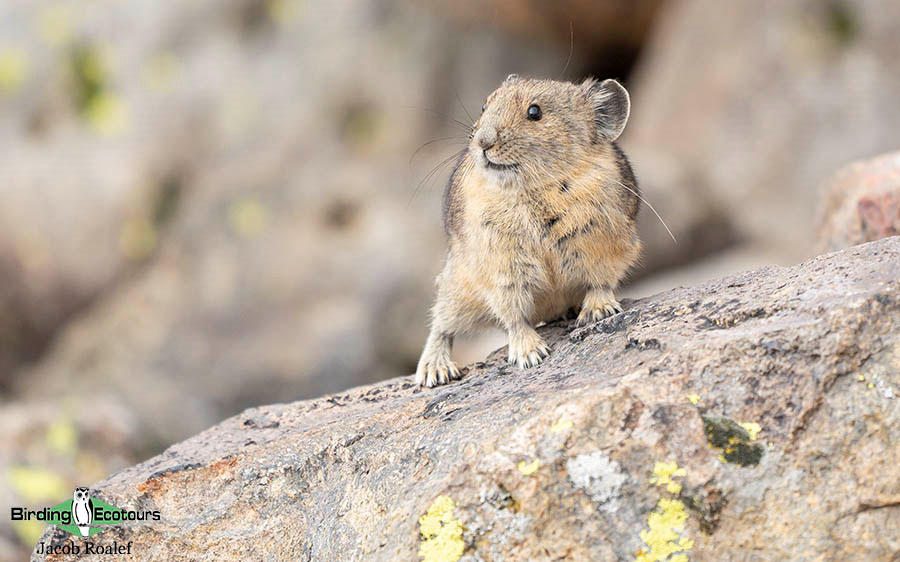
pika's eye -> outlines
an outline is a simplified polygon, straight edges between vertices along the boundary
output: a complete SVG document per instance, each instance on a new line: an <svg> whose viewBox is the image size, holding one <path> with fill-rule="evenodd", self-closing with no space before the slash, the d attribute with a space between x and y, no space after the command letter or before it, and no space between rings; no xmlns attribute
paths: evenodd
<svg viewBox="0 0 900 562"><path fill-rule="evenodd" d="M540 106L533 104L528 107L527 114L527 118L530 120L536 121L540 120L542 116L542 112Z"/></svg>
<svg viewBox="0 0 900 562"><path fill-rule="evenodd" d="M487 103L483 104L481 110L482 110L482 114L486 109L486 104Z"/></svg>

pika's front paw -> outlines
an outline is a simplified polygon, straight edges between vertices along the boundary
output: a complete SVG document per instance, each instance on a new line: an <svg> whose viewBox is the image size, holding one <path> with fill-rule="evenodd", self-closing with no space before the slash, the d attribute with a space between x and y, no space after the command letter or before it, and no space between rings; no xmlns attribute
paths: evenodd
<svg viewBox="0 0 900 562"><path fill-rule="evenodd" d="M607 287L597 287L588 291L584 299L581 312L576 320L576 326L581 327L594 322L597 322L622 311L622 307L616 299L611 289Z"/></svg>
<svg viewBox="0 0 900 562"><path fill-rule="evenodd" d="M415 378L415 382L422 386L431 387L446 384L452 380L456 380L462 377L456 365L446 355L440 354L435 354L427 357L423 356L419 362Z"/></svg>
<svg viewBox="0 0 900 562"><path fill-rule="evenodd" d="M622 312L621 305L613 299L590 307L586 305L581 311L576 321L576 326L581 327L591 323L597 322L618 313Z"/></svg>
<svg viewBox="0 0 900 562"><path fill-rule="evenodd" d="M508 361L523 369L535 366L539 364L550 355L549 349L537 332L533 330L520 332L510 336Z"/></svg>

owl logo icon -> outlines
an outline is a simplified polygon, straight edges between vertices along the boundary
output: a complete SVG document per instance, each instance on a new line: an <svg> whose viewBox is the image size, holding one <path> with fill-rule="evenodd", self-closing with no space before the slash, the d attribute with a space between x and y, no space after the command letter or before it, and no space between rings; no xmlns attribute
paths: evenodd
<svg viewBox="0 0 900 562"><path fill-rule="evenodd" d="M86 487L79 487L75 489L71 508L73 521L78 527L82 536L87 537L90 533L90 525L93 519L93 502L90 496L90 490Z"/></svg>

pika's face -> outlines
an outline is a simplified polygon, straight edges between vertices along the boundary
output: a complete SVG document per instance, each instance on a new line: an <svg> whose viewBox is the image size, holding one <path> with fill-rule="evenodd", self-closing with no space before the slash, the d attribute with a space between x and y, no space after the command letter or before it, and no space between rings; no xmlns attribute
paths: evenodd
<svg viewBox="0 0 900 562"><path fill-rule="evenodd" d="M525 80L512 75L486 99L480 119L476 123L469 149L473 161L487 174L505 183L514 183L518 180L529 183L557 178L586 159L593 144L612 141L619 136L627 120L630 105L627 91L613 79L600 83L590 78L579 85L548 80Z"/></svg>

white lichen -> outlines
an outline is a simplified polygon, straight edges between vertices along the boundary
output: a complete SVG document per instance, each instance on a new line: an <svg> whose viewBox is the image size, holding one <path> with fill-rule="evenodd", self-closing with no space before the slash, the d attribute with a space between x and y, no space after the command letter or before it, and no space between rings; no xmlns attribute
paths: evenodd
<svg viewBox="0 0 900 562"><path fill-rule="evenodd" d="M606 511L611 512L616 510L617 506L616 499L628 476L622 470L620 465L599 451L588 454L580 455L567 461L566 468L569 478L576 487L583 490Z"/></svg>

